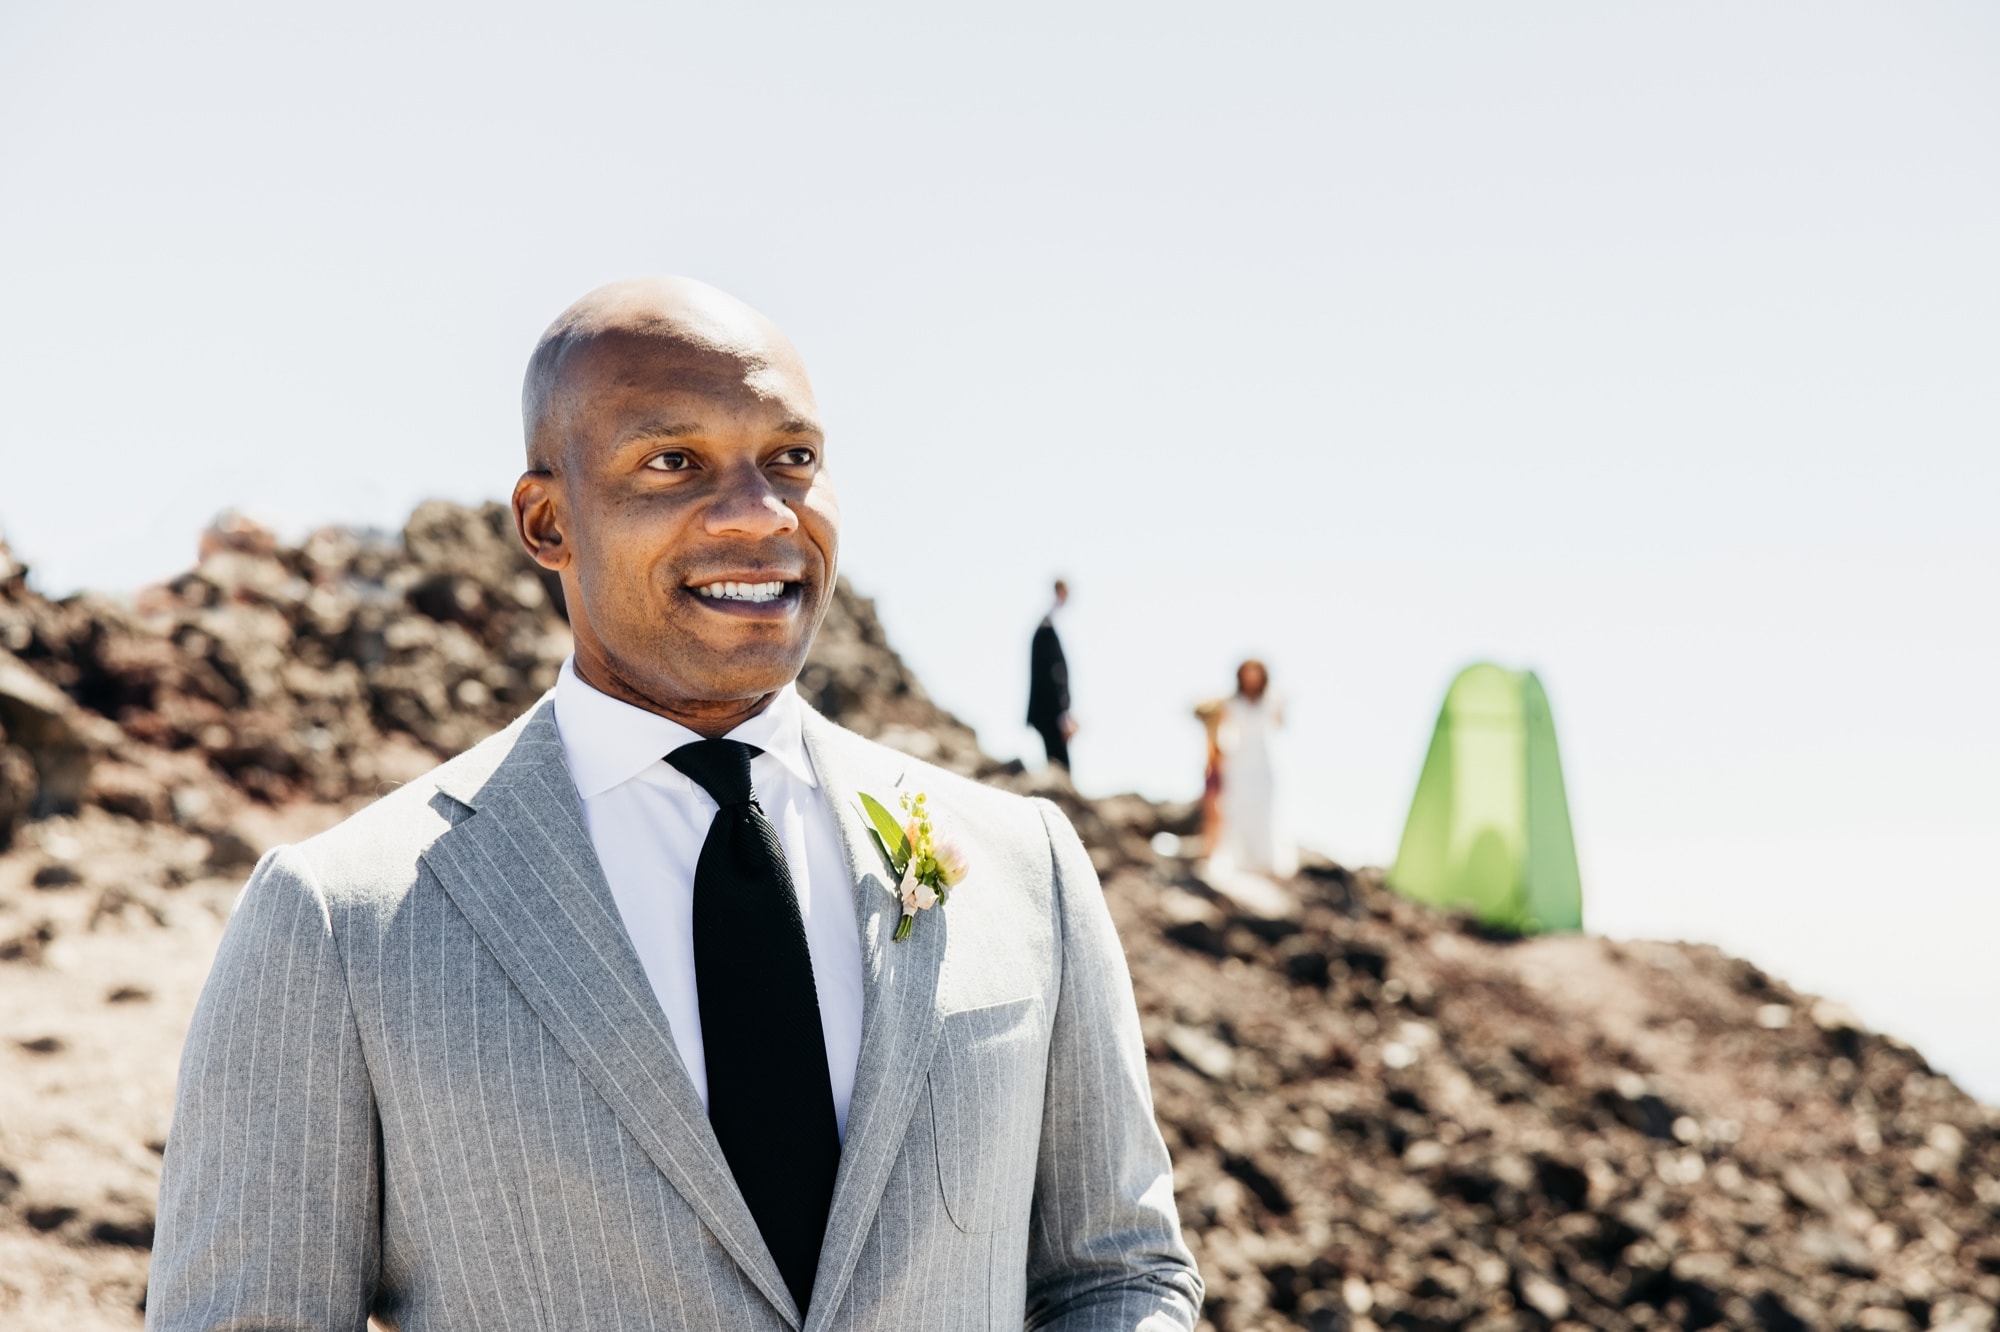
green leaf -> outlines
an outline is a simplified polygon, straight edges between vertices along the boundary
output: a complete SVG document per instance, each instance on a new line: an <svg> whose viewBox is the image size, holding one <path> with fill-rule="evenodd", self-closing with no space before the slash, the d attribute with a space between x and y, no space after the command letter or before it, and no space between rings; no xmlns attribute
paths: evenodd
<svg viewBox="0 0 2000 1332"><path fill-rule="evenodd" d="M877 800L865 793L860 793L859 800L896 873L900 876L906 868L910 852L908 840L895 816Z"/></svg>
<svg viewBox="0 0 2000 1332"><path fill-rule="evenodd" d="M881 833L872 826L868 830L871 838L875 843L885 858L891 865L893 873L900 879L903 870L894 867L895 856L884 842Z"/></svg>

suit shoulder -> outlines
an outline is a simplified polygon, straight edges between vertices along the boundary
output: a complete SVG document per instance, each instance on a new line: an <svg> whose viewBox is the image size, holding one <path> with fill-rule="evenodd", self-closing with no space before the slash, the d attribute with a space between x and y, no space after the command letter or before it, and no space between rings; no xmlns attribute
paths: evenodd
<svg viewBox="0 0 2000 1332"><path fill-rule="evenodd" d="M415 883L420 857L435 841L470 812L465 801L452 793L474 790L517 748L525 728L542 711L539 707L496 734L372 802L329 829L299 843L293 852L330 903L400 897Z"/></svg>
<svg viewBox="0 0 2000 1332"><path fill-rule="evenodd" d="M408 783L292 849L329 899L374 895L394 885L406 886L414 877L418 856L453 824L438 807L435 771Z"/></svg>

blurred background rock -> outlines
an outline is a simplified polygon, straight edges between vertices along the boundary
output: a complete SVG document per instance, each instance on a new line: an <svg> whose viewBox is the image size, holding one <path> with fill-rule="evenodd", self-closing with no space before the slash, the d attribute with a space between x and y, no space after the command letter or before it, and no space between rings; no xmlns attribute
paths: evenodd
<svg viewBox="0 0 2000 1332"><path fill-rule="evenodd" d="M870 602L842 584L800 686L812 703L852 728L950 768L1061 802L1089 845L1128 951L1184 1221L1211 1290L1205 1319L1215 1329L1668 1328L1991 1329L2000 1300L2000 1112L1977 1104L1909 1047L1713 948L1568 936L1516 942L1388 895L1377 872L1315 859L1277 894L1246 903L1203 881L1176 851L1197 822L1194 805L1078 796L1066 780L986 757L969 728L934 704L883 634ZM264 846L308 834L508 722L551 684L570 643L555 590L512 541L505 509L425 503L398 534L326 529L291 547L238 517L205 534L197 567L132 599L39 597L11 555L0 562L0 1125L0 1323L11 1329L137 1326L179 1039L236 889Z"/></svg>

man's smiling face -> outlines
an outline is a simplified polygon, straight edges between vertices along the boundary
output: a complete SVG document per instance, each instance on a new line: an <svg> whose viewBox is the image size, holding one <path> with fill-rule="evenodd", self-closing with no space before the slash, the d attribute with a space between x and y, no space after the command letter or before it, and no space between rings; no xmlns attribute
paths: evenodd
<svg viewBox="0 0 2000 1332"><path fill-rule="evenodd" d="M516 486L515 507L523 538L539 562L561 572L576 638L576 670L593 687L717 735L758 710L798 673L829 602L837 564L838 511L825 470L823 434L809 382L791 347L767 325L730 319L718 330L709 310L691 328L613 327L567 342L538 367L545 380L538 413L531 409L531 469Z"/></svg>

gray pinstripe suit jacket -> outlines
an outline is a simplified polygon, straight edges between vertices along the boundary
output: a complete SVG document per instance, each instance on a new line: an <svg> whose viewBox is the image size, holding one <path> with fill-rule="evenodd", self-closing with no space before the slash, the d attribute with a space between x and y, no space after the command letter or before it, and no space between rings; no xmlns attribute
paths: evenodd
<svg viewBox="0 0 2000 1332"><path fill-rule="evenodd" d="M598 867L546 699L512 727L321 836L264 859L234 914L189 1033L165 1164L147 1317L149 1329L362 1328L369 1315L409 1329L1014 1329L1189 1329L1202 1291L1177 1227L1168 1159L1154 1122L1130 981L1087 855L1058 811L924 766L809 714L807 748L840 821L863 935L864 1031L843 1154L810 1310L798 1311L736 1187ZM947 907L924 914L908 941L889 940L899 910L854 795L922 788L968 847L974 870Z"/></svg>

